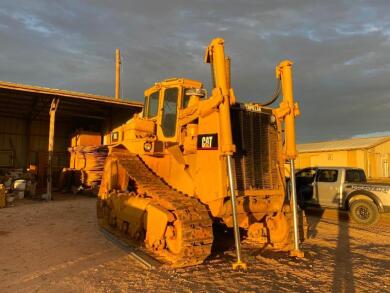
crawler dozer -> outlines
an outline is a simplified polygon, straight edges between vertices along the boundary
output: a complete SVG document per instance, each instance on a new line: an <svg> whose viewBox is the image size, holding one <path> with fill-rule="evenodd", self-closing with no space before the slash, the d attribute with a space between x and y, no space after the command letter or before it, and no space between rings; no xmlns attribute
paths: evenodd
<svg viewBox="0 0 390 293"><path fill-rule="evenodd" d="M283 99L279 107L274 109L258 103L238 103L230 83L230 59L224 55L224 39L216 38L206 48L205 61L211 65L213 88L209 97L201 82L183 78L172 78L156 83L146 91L143 111L109 134L109 154L106 160L97 203L97 213L99 222L103 227L137 243L155 257L163 262L176 267L189 266L202 263L210 254L214 238L213 223L222 223L235 231L238 262L234 265L244 267L239 252L241 238L278 250L294 252L293 205L286 198L286 187L284 169L285 161L295 157L294 117L299 114L298 105L293 101L292 84L292 61L284 61L276 66L277 92L283 92Z"/></svg>

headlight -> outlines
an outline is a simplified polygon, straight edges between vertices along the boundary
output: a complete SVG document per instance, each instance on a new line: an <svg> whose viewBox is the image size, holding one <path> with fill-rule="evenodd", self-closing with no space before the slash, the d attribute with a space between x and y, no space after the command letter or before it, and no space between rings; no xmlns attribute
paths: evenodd
<svg viewBox="0 0 390 293"><path fill-rule="evenodd" d="M144 145L144 151L149 152L152 150L152 143L148 142L145 142Z"/></svg>

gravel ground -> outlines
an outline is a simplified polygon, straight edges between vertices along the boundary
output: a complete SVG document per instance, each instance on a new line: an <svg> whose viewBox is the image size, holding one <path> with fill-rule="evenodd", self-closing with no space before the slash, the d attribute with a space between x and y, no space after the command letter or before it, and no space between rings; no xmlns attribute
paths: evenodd
<svg viewBox="0 0 390 293"><path fill-rule="evenodd" d="M51 203L25 200L17 202L16 206L0 210L0 292L135 292L139 291L154 292L340 292L390 292L390 215L383 216L375 227L363 228L349 222L347 215L334 210L320 211L311 211L308 221L311 228L310 237L304 242L305 259L294 259L283 253L260 251L243 245L243 255L248 264L248 271L244 272L231 270L231 263L234 259L234 251L230 249L215 254L204 264L196 267L179 269L146 269L132 259L126 251L106 238L99 230L95 218L95 198L68 195L56 197Z"/></svg>

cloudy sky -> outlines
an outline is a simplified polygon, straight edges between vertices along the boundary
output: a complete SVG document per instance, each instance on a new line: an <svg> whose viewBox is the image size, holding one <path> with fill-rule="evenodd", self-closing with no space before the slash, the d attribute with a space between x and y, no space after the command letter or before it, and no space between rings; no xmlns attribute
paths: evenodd
<svg viewBox="0 0 390 293"><path fill-rule="evenodd" d="M219 36L226 39L226 51L232 59L232 83L239 101L266 101L274 89L274 67L279 61L287 58L294 61L295 96L301 107L302 116L297 119L298 141L304 142L341 138L390 131L390 1L329 0L325 1L276 1L257 0L238 1L216 0L183 1L77 0L0 0L0 80L88 92L105 95L114 95L114 56L116 46L121 49L123 57L123 94L131 100L142 100L144 90L156 81L170 77L185 77L201 80L209 87L210 69L203 62L204 49L212 38Z"/></svg>

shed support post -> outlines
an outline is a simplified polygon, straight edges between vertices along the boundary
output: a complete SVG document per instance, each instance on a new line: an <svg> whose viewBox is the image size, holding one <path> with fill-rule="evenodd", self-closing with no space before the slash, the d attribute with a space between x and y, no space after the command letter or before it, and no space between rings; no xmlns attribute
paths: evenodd
<svg viewBox="0 0 390 293"><path fill-rule="evenodd" d="M30 157L31 139L31 127L32 121L31 116L25 120L25 142L26 140L25 149L25 165L26 169L29 168L29 163L31 162Z"/></svg>
<svg viewBox="0 0 390 293"><path fill-rule="evenodd" d="M59 102L59 98L53 98L50 109L49 113L50 117L49 132L48 155L48 159L47 180L47 200L51 200L52 198L52 161L54 145L54 141L55 119L55 115L58 108Z"/></svg>

